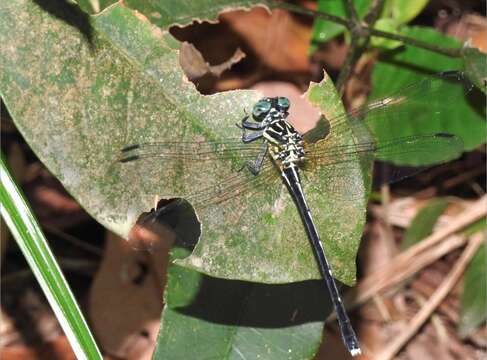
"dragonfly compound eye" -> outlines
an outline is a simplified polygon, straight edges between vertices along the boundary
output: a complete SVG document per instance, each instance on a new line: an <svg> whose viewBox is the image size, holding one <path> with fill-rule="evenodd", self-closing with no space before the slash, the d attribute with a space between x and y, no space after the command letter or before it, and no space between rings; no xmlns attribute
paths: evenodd
<svg viewBox="0 0 487 360"><path fill-rule="evenodd" d="M277 106L280 110L285 111L287 111L288 110L290 106L290 102L288 98L284 97L278 97L277 100Z"/></svg>
<svg viewBox="0 0 487 360"><path fill-rule="evenodd" d="M263 100L258 101L254 106L252 111L252 115L254 119L254 120L259 121L265 120L264 119L271 109L271 104L270 102L263 99Z"/></svg>

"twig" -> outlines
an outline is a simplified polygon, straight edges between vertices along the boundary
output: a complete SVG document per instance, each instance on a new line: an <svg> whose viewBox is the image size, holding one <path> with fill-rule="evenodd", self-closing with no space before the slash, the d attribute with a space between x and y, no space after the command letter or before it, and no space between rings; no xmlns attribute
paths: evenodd
<svg viewBox="0 0 487 360"><path fill-rule="evenodd" d="M349 29L353 26L352 22L348 20L341 17L326 13L325 12L317 11L305 8L292 3L271 1L276 7L282 8L300 14L319 18L323 20L333 22L341 25Z"/></svg>
<svg viewBox="0 0 487 360"><path fill-rule="evenodd" d="M463 172L455 176L444 181L442 185L443 190L444 189L449 189L468 181L475 177L476 177L480 175L485 172L485 168L479 167L480 168L475 168L471 170Z"/></svg>
<svg viewBox="0 0 487 360"><path fill-rule="evenodd" d="M363 32L362 27L363 27L352 0L346 0L345 3L348 16L353 27L348 28L351 33L351 42L336 83L336 87L339 94L343 95L346 84L358 60L365 50L369 40L369 36Z"/></svg>
<svg viewBox="0 0 487 360"><path fill-rule="evenodd" d="M448 337L448 333L443 322L441 318L438 314L435 313L431 315L431 321L439 339L440 339L441 344L442 342L443 344ZM417 304L420 308L426 305L426 298L423 296L414 292L410 292L410 296ZM438 309L440 308L439 306Z"/></svg>
<svg viewBox="0 0 487 360"><path fill-rule="evenodd" d="M354 5L353 0L346 0L345 2L347 14L350 19L350 20L355 26L356 27L360 27L361 23L361 21L358 15Z"/></svg>
<svg viewBox="0 0 487 360"><path fill-rule="evenodd" d="M379 355L373 358L380 360L391 360L402 348L417 332L424 324L439 305L452 289L463 273L466 267L476 252L484 242L484 234L477 234L471 238L468 245L465 249L453 268L442 283L425 304L409 323L407 328L402 333L395 337L392 341Z"/></svg>
<svg viewBox="0 0 487 360"><path fill-rule="evenodd" d="M48 232L58 236L68 242L75 246L94 254L98 256L103 256L103 251L95 246L89 244L55 227L48 224L43 223L42 226Z"/></svg>
<svg viewBox="0 0 487 360"><path fill-rule="evenodd" d="M436 261L452 251L464 245L467 240L464 236L458 236L452 235L445 241L427 251L413 257L401 261L399 266L394 259L393 262L394 266L387 266L387 270L384 271L380 270L375 272L361 282L355 289L353 295L356 295L351 302L349 308L354 308L366 302L378 293L386 290L402 282L412 276L420 270ZM375 282L371 285L372 280ZM400 256L399 254L395 259Z"/></svg>
<svg viewBox="0 0 487 360"><path fill-rule="evenodd" d="M368 13L366 14L364 18L364 22L370 26L373 26L379 17L383 8L385 1L386 0L374 0L374 1L371 5Z"/></svg>
<svg viewBox="0 0 487 360"><path fill-rule="evenodd" d="M433 252L432 247L444 239L486 215L487 211L487 195L473 203L473 204L453 221L449 224L403 252L397 256L388 264L382 267L361 281L355 289L357 295L353 302L355 306L365 302L378 292L410 276L423 267L427 265L426 260L430 263L435 257L440 255L452 248L457 247L461 245L462 238L457 236L440 246L435 247ZM425 256L419 256L427 249L431 251Z"/></svg>
<svg viewBox="0 0 487 360"><path fill-rule="evenodd" d="M96 271L99 264L97 261L95 261L65 258L58 258L58 261L61 268L67 272L71 271L78 273L85 273L91 275ZM34 276L34 275L31 269L27 268L28 269L22 269L5 275L1 277L1 283L4 285L14 282L24 281L23 280Z"/></svg>
<svg viewBox="0 0 487 360"><path fill-rule="evenodd" d="M344 91L345 85L352 71L355 66L357 60L363 52L363 50L366 48L358 44L359 38L352 36L350 45L345 59L342 65L342 67L336 82L336 87L339 94L342 95Z"/></svg>
<svg viewBox="0 0 487 360"><path fill-rule="evenodd" d="M451 57L462 57L462 48L448 48L437 46L433 44L402 35L386 32L362 25L360 28L362 37L375 36L400 41L405 44L413 46ZM351 31L356 25L353 21L337 16L320 11L317 11L301 7L297 5L285 2L271 1L272 6L282 8L300 14L318 18L327 21L333 22L344 26L347 30Z"/></svg>
<svg viewBox="0 0 487 360"><path fill-rule="evenodd" d="M363 27L363 31L369 35L376 36L399 41L403 42L403 43L427 50L444 55L451 57L462 57L462 48L446 48L438 46L419 40L409 37L397 34L386 32L372 28L367 27Z"/></svg>
<svg viewBox="0 0 487 360"><path fill-rule="evenodd" d="M444 301L438 308L438 312L443 314L453 323L458 324L459 318L458 309L449 302ZM423 284L425 283L419 281L417 282L411 282L411 290L413 290L417 293L425 297L431 296L435 289L432 285L428 284Z"/></svg>

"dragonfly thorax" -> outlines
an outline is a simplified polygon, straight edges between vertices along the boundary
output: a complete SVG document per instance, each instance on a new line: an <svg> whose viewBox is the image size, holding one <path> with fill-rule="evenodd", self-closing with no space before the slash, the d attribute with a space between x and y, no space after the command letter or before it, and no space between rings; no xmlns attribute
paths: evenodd
<svg viewBox="0 0 487 360"><path fill-rule="evenodd" d="M302 135L298 133L292 125L286 121L284 117L280 117L272 120L264 130L263 135L264 139L269 143L269 151L272 158L283 168L287 168L296 166L303 161L305 156L303 139Z"/></svg>

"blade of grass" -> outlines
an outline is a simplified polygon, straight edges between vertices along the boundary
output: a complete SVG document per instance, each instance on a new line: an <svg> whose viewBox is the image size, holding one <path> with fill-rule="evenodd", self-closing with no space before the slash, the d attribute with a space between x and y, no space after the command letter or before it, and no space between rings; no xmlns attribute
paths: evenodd
<svg viewBox="0 0 487 360"><path fill-rule="evenodd" d="M0 192L1 214L20 248L42 289L72 347L77 359L103 359L72 293L51 251L37 221L7 168L3 154L1 154L0 163Z"/></svg>

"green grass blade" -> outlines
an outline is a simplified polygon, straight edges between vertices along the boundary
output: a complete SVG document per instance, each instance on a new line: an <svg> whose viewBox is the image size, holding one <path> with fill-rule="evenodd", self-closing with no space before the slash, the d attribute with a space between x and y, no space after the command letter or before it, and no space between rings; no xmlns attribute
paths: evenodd
<svg viewBox="0 0 487 360"><path fill-rule="evenodd" d="M3 154L0 160L1 165L0 172L1 177L0 192L1 214L18 244L52 308L72 347L77 359L103 359L97 347L71 291L59 267L54 258L40 227L28 206L22 194L7 169Z"/></svg>

